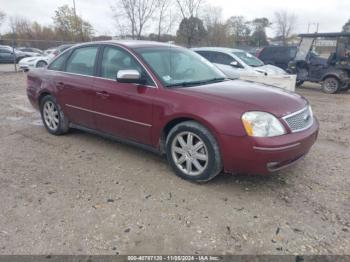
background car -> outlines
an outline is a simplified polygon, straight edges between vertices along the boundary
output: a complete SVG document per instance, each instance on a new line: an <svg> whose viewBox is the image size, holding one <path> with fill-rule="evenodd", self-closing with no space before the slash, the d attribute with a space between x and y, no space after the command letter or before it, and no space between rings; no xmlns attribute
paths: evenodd
<svg viewBox="0 0 350 262"><path fill-rule="evenodd" d="M24 71L27 71L31 68L39 68L47 66L49 62L53 57L54 56L51 55L47 56L41 56L27 57L20 60L18 64L20 69Z"/></svg>
<svg viewBox="0 0 350 262"><path fill-rule="evenodd" d="M52 53L50 53L54 55L54 57L58 55L67 49L73 46L75 44L63 44L65 45L61 45L55 48L54 49Z"/></svg>
<svg viewBox="0 0 350 262"><path fill-rule="evenodd" d="M48 55L54 52L55 50L55 48L50 48L48 49L43 51L44 55Z"/></svg>
<svg viewBox="0 0 350 262"><path fill-rule="evenodd" d="M21 59L26 57L26 55L22 52L17 50L13 50L13 48L9 46L0 46L0 63L13 63L15 60L17 64Z"/></svg>
<svg viewBox="0 0 350 262"><path fill-rule="evenodd" d="M295 46L268 46L263 48L259 53L258 51L257 57L266 64L269 65L273 65L278 67L284 70L288 69L289 62L293 60L295 57L297 53L297 47Z"/></svg>
<svg viewBox="0 0 350 262"><path fill-rule="evenodd" d="M36 48L26 47L18 47L20 48L15 48L18 50L22 52L28 56L40 56L44 54L42 50Z"/></svg>
<svg viewBox="0 0 350 262"><path fill-rule="evenodd" d="M28 57L23 59L19 62L19 66L23 71L27 71L33 68L39 68L47 66L51 60L64 51L74 45L68 44L70 45L63 45L56 48L48 49L51 51L46 50L46 55L32 57Z"/></svg>
<svg viewBox="0 0 350 262"><path fill-rule="evenodd" d="M275 86L292 91L295 91L295 76L289 75L283 70L273 65L266 65L260 60L253 55L245 51L237 49L222 48L216 47L205 47L201 48L194 48L193 50L211 62L221 70L228 77L232 79L239 77L241 79L267 84Z"/></svg>

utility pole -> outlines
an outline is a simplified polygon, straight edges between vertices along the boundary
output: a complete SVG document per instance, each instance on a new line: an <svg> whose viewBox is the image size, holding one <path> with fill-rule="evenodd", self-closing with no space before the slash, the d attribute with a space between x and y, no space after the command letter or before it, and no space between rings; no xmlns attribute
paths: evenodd
<svg viewBox="0 0 350 262"><path fill-rule="evenodd" d="M82 28L79 28L78 30L78 20L76 11L76 7L75 0L73 0L73 7L75 19L75 30L80 31L81 35L81 39L82 37ZM75 41L76 43L76 38Z"/></svg>

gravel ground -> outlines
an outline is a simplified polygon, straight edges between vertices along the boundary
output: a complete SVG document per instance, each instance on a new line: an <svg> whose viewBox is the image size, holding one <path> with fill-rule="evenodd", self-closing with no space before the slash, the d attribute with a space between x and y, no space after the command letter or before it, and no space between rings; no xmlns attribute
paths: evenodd
<svg viewBox="0 0 350 262"><path fill-rule="evenodd" d="M193 254L344 254L350 253L350 92L334 95L327 95L312 87L298 89L300 93L309 99L320 122L321 127L319 139L307 157L292 168L270 176L221 175L209 183L200 185L184 181L174 175L164 159L142 150L78 131L74 131L65 136L57 137L48 134L41 124L39 114L32 109L25 96L25 74L21 73L0 74L0 211L0 254Z"/></svg>

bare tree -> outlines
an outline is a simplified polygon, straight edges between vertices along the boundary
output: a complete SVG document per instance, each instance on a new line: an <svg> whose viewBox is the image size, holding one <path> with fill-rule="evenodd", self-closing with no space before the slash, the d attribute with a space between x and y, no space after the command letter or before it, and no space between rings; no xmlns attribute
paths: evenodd
<svg viewBox="0 0 350 262"><path fill-rule="evenodd" d="M232 16L227 20L227 24L231 35L233 39L235 46L245 45L249 42L251 30L250 26L250 22L245 19L245 17L241 16Z"/></svg>
<svg viewBox="0 0 350 262"><path fill-rule="evenodd" d="M17 35L21 35L22 37L29 38L31 37L31 22L25 18L24 17L16 16L11 16L13 17L9 17L9 23L12 33L16 34Z"/></svg>
<svg viewBox="0 0 350 262"><path fill-rule="evenodd" d="M223 22L222 11L222 9L223 8L209 5L205 7L203 14L203 18L205 26L207 30L206 41L206 45L211 46L230 46L230 40L229 29L228 24Z"/></svg>
<svg viewBox="0 0 350 262"><path fill-rule="evenodd" d="M161 35L165 33L169 33L172 29L172 25L177 21L176 9L174 7L175 2L172 0L158 0L157 7L157 9L155 17L157 21L157 40L160 41L161 39Z"/></svg>
<svg viewBox="0 0 350 262"><path fill-rule="evenodd" d="M6 14L2 11L0 9L0 28L1 26L4 21L6 17Z"/></svg>
<svg viewBox="0 0 350 262"><path fill-rule="evenodd" d="M186 18L194 17L198 17L199 15L200 7L201 9L203 2L204 4L204 0L176 0L177 3L181 13L183 19Z"/></svg>
<svg viewBox="0 0 350 262"><path fill-rule="evenodd" d="M181 39L185 40L187 47L191 47L195 37L199 42L198 35L204 35L203 31L205 31L202 20L198 18L200 9L204 1L202 0L176 0L176 2L180 11L182 18L177 34Z"/></svg>
<svg viewBox="0 0 350 262"><path fill-rule="evenodd" d="M274 17L275 15L275 28L277 37L280 37L284 45L286 45L288 39L292 34L295 28L297 17L293 14L289 13L284 10L280 10L282 11L275 12Z"/></svg>
<svg viewBox="0 0 350 262"><path fill-rule="evenodd" d="M136 39L141 39L143 31L149 22L152 18L156 9L158 0L116 0L116 5L112 9L114 13L114 19L116 20L117 24L124 28L124 29L128 27L133 39L138 38ZM126 19L127 25L125 22Z"/></svg>

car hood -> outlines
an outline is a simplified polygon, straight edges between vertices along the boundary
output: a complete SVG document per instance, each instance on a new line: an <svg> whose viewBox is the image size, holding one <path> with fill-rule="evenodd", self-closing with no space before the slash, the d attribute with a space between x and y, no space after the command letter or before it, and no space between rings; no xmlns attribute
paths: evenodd
<svg viewBox="0 0 350 262"><path fill-rule="evenodd" d="M286 74L286 72L282 69L278 67L271 65L262 65L264 66L256 67L253 69L258 72L265 73L273 75L282 74Z"/></svg>
<svg viewBox="0 0 350 262"><path fill-rule="evenodd" d="M305 98L295 93L287 91L274 87L249 81L237 80L232 80L213 84L182 88L176 88L176 91L188 95L192 95L195 97L203 98L209 101L215 100L220 103L231 103L244 111L260 111L272 113L279 118L297 111L305 107L308 103Z"/></svg>
<svg viewBox="0 0 350 262"><path fill-rule="evenodd" d="M30 61L32 62L40 60L44 60L47 61L48 59L48 57L46 56L34 56L32 57L27 57L20 60L20 62L25 63Z"/></svg>

